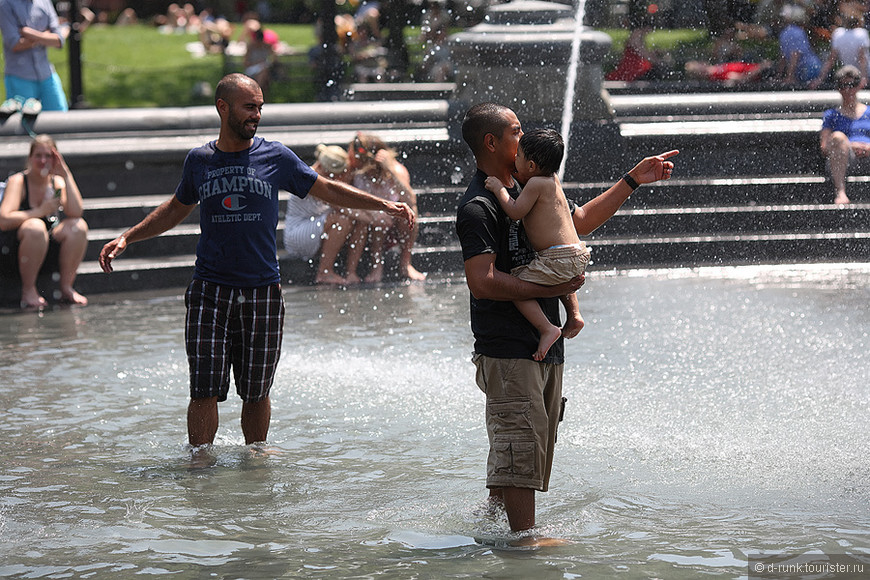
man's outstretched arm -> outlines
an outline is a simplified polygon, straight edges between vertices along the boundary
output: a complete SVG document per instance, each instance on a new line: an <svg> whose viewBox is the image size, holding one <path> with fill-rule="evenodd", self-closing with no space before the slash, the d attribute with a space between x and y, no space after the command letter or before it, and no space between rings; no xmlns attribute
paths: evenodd
<svg viewBox="0 0 870 580"><path fill-rule="evenodd" d="M635 189L622 178L617 183L606 191L575 210L573 217L574 224L578 234L582 236L589 235L613 216ZM678 154L679 150L673 150L658 155L645 158L626 174L639 185L670 178L675 164L668 159Z"/></svg>
<svg viewBox="0 0 870 580"><path fill-rule="evenodd" d="M383 211L393 216L403 219L409 223L410 229L414 226L416 219L413 209L405 202L392 202L365 192L345 183L319 176L308 193L329 204L335 206L375 211Z"/></svg>
<svg viewBox="0 0 870 580"><path fill-rule="evenodd" d="M182 204L174 195L154 210L138 224L127 231L120 236L104 245L99 257L100 267L107 273L112 271L112 260L119 256L126 248L128 244L155 237L173 228L187 218L196 206Z"/></svg>

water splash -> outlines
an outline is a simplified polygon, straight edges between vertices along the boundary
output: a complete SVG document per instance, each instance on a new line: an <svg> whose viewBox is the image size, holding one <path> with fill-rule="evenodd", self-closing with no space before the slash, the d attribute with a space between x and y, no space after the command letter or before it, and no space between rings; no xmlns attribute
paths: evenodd
<svg viewBox="0 0 870 580"><path fill-rule="evenodd" d="M508 551L509 532L502 511L488 512L483 479L487 448L482 394L475 384L465 282L341 290L287 286L284 350L276 379L268 449L245 447L237 424L241 404L233 394L221 407L221 424L209 468L192 469L184 431L188 381L183 346L183 301L178 293L144 301L131 300L49 312L43 320L22 313L5 316L0 329L0 369L16 381L0 384L0 433L7 444L0 450L0 578L106 576L150 576L219 570L224 576L333 578L367 576L457 577L563 577L582 570L584 578L641 577L746 577L747 555L760 549L798 553L822 549L865 554L870 550L867 454L870 406L865 377L870 376L870 265L826 264L595 273L580 297L587 328L566 346L565 390L569 401L559 437L550 494L541 494L537 507L540 535L572 540L573 545L536 551Z"/></svg>
<svg viewBox="0 0 870 580"><path fill-rule="evenodd" d="M586 0L578 0L575 16L575 26L570 55L563 108L561 131L564 140L565 148L563 159L558 175L562 181L569 152L570 130L573 119L573 105L575 96L581 37L584 26Z"/></svg>

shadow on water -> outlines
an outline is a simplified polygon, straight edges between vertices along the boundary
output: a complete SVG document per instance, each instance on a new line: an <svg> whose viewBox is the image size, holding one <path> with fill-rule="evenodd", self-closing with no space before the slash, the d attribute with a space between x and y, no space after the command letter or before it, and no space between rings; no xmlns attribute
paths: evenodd
<svg viewBox="0 0 870 580"><path fill-rule="evenodd" d="M868 349L870 266L820 266L593 273L579 299L588 327L569 345L564 384L569 405L560 435L550 493L539 495L538 516L542 534L571 540L569 545L532 550L511 549L504 516L487 510L483 490L486 438L482 423L482 397L473 383L467 289L462 281L349 289L286 288L287 317L268 446L246 448L238 426L240 404L232 398L221 406L221 426L207 463L193 466L185 443L186 371L182 333L183 303L178 293L104 297L86 308L6 315L0 328L0 405L5 411L0 427L0 534L3 538L0 577L74 577L118 575L202 577L510 577L563 578L745 576L748 555L759 552L868 553L868 466Z"/></svg>

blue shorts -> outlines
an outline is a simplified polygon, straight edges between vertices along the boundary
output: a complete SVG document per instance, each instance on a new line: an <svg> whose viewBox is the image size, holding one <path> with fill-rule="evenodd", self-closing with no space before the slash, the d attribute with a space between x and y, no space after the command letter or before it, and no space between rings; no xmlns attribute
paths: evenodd
<svg viewBox="0 0 870 580"><path fill-rule="evenodd" d="M68 102L60 78L54 71L50 77L41 81L33 81L9 75L5 75L5 85L7 98L20 98L22 102L28 98L35 98L41 102L43 111L68 111Z"/></svg>
<svg viewBox="0 0 870 580"><path fill-rule="evenodd" d="M285 309L280 284L256 288L234 288L194 279L186 290L185 299L186 310L185 341L190 373L190 393L192 399L214 397L225 402L229 389L231 368L239 397L246 402L264 401L269 395L280 356Z"/></svg>

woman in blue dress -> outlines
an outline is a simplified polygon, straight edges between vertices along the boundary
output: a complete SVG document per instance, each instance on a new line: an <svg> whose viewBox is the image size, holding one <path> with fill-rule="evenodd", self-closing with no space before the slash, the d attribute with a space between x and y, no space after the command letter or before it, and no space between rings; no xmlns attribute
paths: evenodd
<svg viewBox="0 0 870 580"><path fill-rule="evenodd" d="M820 147L827 160L828 167L835 190L834 203L843 204L850 203L845 186L847 170L863 165L870 168L870 108L858 100L858 91L864 86L866 81L856 67L848 65L841 68L836 74L836 83L842 99L841 105L837 108L825 110L820 137Z"/></svg>

